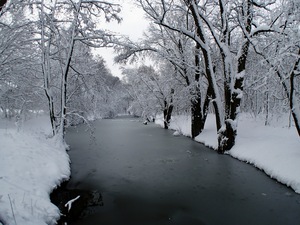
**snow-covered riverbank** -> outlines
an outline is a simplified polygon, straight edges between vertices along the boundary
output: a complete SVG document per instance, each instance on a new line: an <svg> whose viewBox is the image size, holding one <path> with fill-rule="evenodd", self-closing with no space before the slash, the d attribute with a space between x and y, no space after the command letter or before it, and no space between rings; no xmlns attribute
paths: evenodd
<svg viewBox="0 0 300 225"><path fill-rule="evenodd" d="M70 176L69 157L65 150L65 146L58 140L47 138L51 132L47 119L44 117L27 121L19 131L13 122L1 120L0 127L0 223L29 225L36 224L54 224L59 217L59 211L57 207L50 202L49 194L62 180L66 179ZM294 129L280 123L275 126L264 126L263 121L251 117L246 115L242 115L239 121L239 132L236 145L229 153L231 156L250 163L263 170L270 176L291 187L298 193L300 193L300 141ZM217 138L215 125L213 116L209 114L205 129L202 134L197 137L196 140L214 148L217 146ZM190 118L187 116L177 116L172 119L171 128L186 136L190 136ZM162 124L162 119L158 118L155 123Z"/></svg>
<svg viewBox="0 0 300 225"><path fill-rule="evenodd" d="M242 114L239 120L238 133L236 144L228 154L238 159L249 163L262 170L271 177L293 188L296 192L300 194L300 139L294 127L288 128L286 123L279 121L269 126L265 126L263 120L258 118L254 118L249 115ZM216 149L217 145L217 136L214 115L209 115L206 122L204 131L194 139L197 141L203 143L207 146ZM175 134L181 134L191 137L191 122L189 116L174 116L171 121L170 128L177 131ZM163 122L162 117L158 117L155 122L163 126Z"/></svg>
<svg viewBox="0 0 300 225"><path fill-rule="evenodd" d="M49 194L62 181L69 178L70 174L69 161L69 157L65 150L65 147L61 141L48 138L47 137L51 132L46 116L27 121L19 130L13 122L5 120L0 121L0 210L0 223L8 224L37 225L55 224L60 215L58 208L50 202Z"/></svg>

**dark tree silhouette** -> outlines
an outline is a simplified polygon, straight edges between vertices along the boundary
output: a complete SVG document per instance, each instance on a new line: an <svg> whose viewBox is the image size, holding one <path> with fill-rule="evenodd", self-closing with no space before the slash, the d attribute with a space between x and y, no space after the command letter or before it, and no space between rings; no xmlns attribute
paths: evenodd
<svg viewBox="0 0 300 225"><path fill-rule="evenodd" d="M5 4L6 4L7 0L0 0L0 12Z"/></svg>

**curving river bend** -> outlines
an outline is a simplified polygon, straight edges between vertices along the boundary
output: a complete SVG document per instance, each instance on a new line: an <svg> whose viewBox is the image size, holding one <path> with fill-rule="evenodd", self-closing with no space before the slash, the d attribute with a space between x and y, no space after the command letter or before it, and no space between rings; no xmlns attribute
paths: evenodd
<svg viewBox="0 0 300 225"><path fill-rule="evenodd" d="M226 155L221 155L186 137L173 137L172 131L161 129L154 124L144 125L136 119L115 119L113 120L101 120L94 123L94 138L91 138L85 125L69 129L67 135L67 142L71 148L70 155L72 163L72 178L68 187L95 190L99 190L103 195L104 206L96 208L95 214L71 224L78 225L165 225L169 224L184 225L300 225L300 195L271 179L262 172L251 166L234 159Z"/></svg>

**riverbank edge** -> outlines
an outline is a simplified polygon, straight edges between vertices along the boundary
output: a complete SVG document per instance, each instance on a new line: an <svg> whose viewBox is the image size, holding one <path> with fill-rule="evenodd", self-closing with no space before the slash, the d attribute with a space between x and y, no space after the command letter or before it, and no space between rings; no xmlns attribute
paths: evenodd
<svg viewBox="0 0 300 225"><path fill-rule="evenodd" d="M24 122L22 126L18 126L11 120L0 119L0 139L1 147L0 151L1 155L0 164L0 184L1 188L0 199L0 224L17 224L28 225L37 224L42 225L55 224L60 216L60 211L50 200L50 193L57 187L70 178L69 156L66 150L66 145L60 138L54 137L51 138L51 129L47 116L38 116Z"/></svg>
<svg viewBox="0 0 300 225"><path fill-rule="evenodd" d="M276 149L274 154L268 149L267 153L258 152L264 148L260 147L260 143L274 142L280 134L274 136L270 135L266 135L266 137L259 137L264 140L259 142L258 141L257 146L253 145L253 140L252 145L247 147L246 141L241 141L233 147L233 149L225 153L227 155L242 162L246 163L265 173L266 175L275 181L292 189L295 193L300 194L300 166L298 162L300 161L300 151L295 151L300 148L300 143L295 134L291 137L295 139L292 145L288 140L284 140L284 143L280 143L285 147L284 150L289 149L289 152L278 154L277 152L281 150L279 145L272 144L268 145ZM193 140L205 146L214 151L217 151L217 135L215 126L212 117L214 115L209 115L203 132ZM183 115L175 117L173 115L169 128L170 130L174 130L174 136L181 135L191 138L191 120L190 116ZM291 130L284 128L262 126L256 126L263 130L256 135L264 134L263 128L266 127L266 128L270 134L272 129L277 134L278 130L292 134ZM253 134L249 134L248 142L254 139L256 130L255 132L253 125L260 123L254 120L250 121L248 116L247 116L248 123L252 125L244 130L252 130ZM160 115L155 118L155 124L156 124L163 128L164 127L163 116ZM277 162L285 161L286 167L279 167L281 164ZM291 135L283 134L281 137L286 137ZM257 150L252 152L251 153L251 148ZM265 161L273 161L269 164ZM280 142L282 140L276 140ZM261 145L264 146L269 146L267 145Z"/></svg>
<svg viewBox="0 0 300 225"><path fill-rule="evenodd" d="M51 192L50 197L51 202L59 208L60 212L60 217L57 221L57 225L64 225L77 220L84 217L86 211L88 207L95 206L103 206L102 195L98 192L90 190L76 189L72 189L68 188L68 184L71 178L63 182Z"/></svg>

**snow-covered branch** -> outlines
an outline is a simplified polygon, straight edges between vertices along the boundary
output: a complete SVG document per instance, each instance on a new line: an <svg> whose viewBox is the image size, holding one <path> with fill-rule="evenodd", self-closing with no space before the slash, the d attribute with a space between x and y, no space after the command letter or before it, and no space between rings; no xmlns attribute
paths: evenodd
<svg viewBox="0 0 300 225"><path fill-rule="evenodd" d="M68 201L65 205L65 207L69 208L68 209L68 212L71 210L72 206L73 203L80 198L80 195L75 198Z"/></svg>

